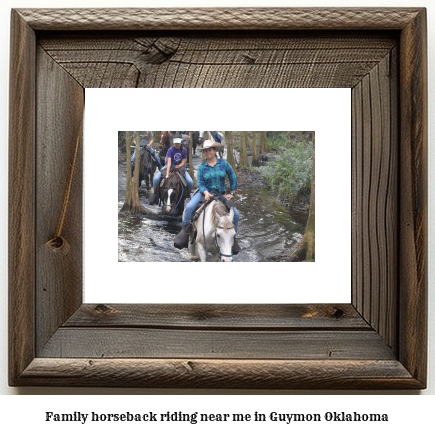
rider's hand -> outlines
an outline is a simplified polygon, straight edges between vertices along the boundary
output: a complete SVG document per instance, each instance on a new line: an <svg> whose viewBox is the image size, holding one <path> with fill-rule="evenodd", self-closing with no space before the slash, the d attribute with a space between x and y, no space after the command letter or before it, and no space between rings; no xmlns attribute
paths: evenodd
<svg viewBox="0 0 435 434"><path fill-rule="evenodd" d="M209 201L210 199L213 195L211 194L207 191L205 191L204 194L206 201Z"/></svg>

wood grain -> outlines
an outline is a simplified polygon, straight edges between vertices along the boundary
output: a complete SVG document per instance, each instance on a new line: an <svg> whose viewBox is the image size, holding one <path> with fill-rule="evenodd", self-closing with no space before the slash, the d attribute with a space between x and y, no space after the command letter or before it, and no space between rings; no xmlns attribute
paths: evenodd
<svg viewBox="0 0 435 434"><path fill-rule="evenodd" d="M350 8L266 9L82 9L24 9L12 12L10 152L10 351L9 380L11 385L147 387L292 388L424 388L426 384L427 316L427 115L426 14L424 8L364 9ZM85 87L351 87L352 95L352 305L82 305L81 226L83 184L78 180L74 185L65 231L72 246L69 256L54 256L42 247L55 230L76 135L81 128ZM179 14L183 12L183 30L179 30Z"/></svg>
<svg viewBox="0 0 435 434"><path fill-rule="evenodd" d="M293 388L308 389L355 389L357 384L359 388L378 389L418 389L422 385L412 377L398 361L381 361L377 360L365 361L357 360L341 361L339 370L335 360L320 360L291 361L273 360L267 363L263 360L223 360L183 359L50 359L35 358L20 378L19 383L35 386L40 385L68 386L131 387L185 388L264 389L289 389Z"/></svg>
<svg viewBox="0 0 435 434"><path fill-rule="evenodd" d="M84 87L176 87L199 88L292 87L298 88L319 87L353 87L381 61L397 43L397 38L380 34L365 36L350 32L343 34L319 33L282 35L277 32L260 37L256 35L238 32L226 32L225 35L208 33L199 38L194 36L168 36L156 35L147 38L140 34L130 34L127 38L123 37L85 34L76 39L72 33L61 37L42 37L39 42L49 55L67 71Z"/></svg>
<svg viewBox="0 0 435 434"><path fill-rule="evenodd" d="M35 211L34 207L35 187L35 133L36 119L35 100L36 92L33 78L35 74L36 42L34 33L27 23L13 12L11 22L11 57L10 80L9 165L9 214L9 274L9 379L17 378L35 356L35 344L33 339L35 331L35 302L33 289L35 276Z"/></svg>
<svg viewBox="0 0 435 434"><path fill-rule="evenodd" d="M96 30L100 31L119 30L180 30L180 16L183 17L182 31L199 30L240 30L244 29L251 30L318 30L379 29L400 30L404 28L421 12L421 8L260 8L199 8L193 9L171 8L137 9L133 8L117 9L42 9L19 9L18 13L36 30L51 30L55 28L60 31L76 30Z"/></svg>
<svg viewBox="0 0 435 434"><path fill-rule="evenodd" d="M427 169L427 62L426 58L427 44L426 14L423 10L417 18L410 23L401 35L401 49L400 62L405 65L401 70L400 79L401 96L400 101L401 116L400 121L401 167L400 188L401 194L400 221L400 242L405 248L401 248L399 257L400 269L400 336L399 359L404 362L412 374L424 379L426 378L427 336Z"/></svg>
<svg viewBox="0 0 435 434"><path fill-rule="evenodd" d="M112 327L109 334L105 328L91 327L70 328L60 328L50 339L39 353L39 357L61 358L85 357L94 358L137 358L202 358L225 359L281 359L290 360L333 359L340 361L348 359L369 360L395 360L394 353L374 330L357 331L329 330L292 330L288 331L276 330L258 330L248 331L235 328L230 330L201 330L144 328Z"/></svg>
<svg viewBox="0 0 435 434"><path fill-rule="evenodd" d="M259 304L252 305L246 304L242 305L196 304L192 305L182 304L84 304L65 322L64 327L88 327L94 325L101 327L133 327L166 329L233 330L278 330L282 331L297 330L370 330L371 328L355 309L352 305L316 304L301 305L271 304L267 305Z"/></svg>
<svg viewBox="0 0 435 434"><path fill-rule="evenodd" d="M38 46L37 57L37 140L38 150L36 160L36 261L38 265L36 271L36 290L37 352L41 349L52 335L81 305L83 281L82 268L83 257L82 216L83 170L81 146L79 156L80 161L74 172L73 182L66 210L65 228L62 234L71 247L66 256L60 252L54 253L46 248L45 243L54 236L63 205L64 194L73 158L77 137L82 137L82 121L84 109L84 90L78 83L47 55L47 53ZM53 312L47 316L45 312Z"/></svg>
<svg viewBox="0 0 435 434"><path fill-rule="evenodd" d="M353 153L353 186L352 207L353 211L352 230L352 245L353 265L356 272L352 283L355 307L375 330L379 332L390 346L397 348L397 313L391 305L397 291L397 278L398 272L397 249L398 225L396 217L398 210L399 193L398 186L398 176L399 170L396 143L397 139L398 111L392 106L391 101L397 101L398 86L397 75L391 73L391 62L397 64L395 47L352 89L354 122L352 127Z"/></svg>

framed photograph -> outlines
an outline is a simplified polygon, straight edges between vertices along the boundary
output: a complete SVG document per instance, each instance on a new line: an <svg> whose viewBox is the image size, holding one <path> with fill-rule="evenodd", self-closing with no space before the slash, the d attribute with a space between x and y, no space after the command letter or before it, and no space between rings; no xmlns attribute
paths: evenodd
<svg viewBox="0 0 435 434"><path fill-rule="evenodd" d="M216 303L350 303L351 297L351 89L260 89L175 88L157 89L94 88L85 90L86 100L84 146L84 213L84 303L91 303ZM116 213L125 206L127 161L124 139L127 130L135 131L137 125L144 125L144 120L154 126L152 147L157 150L170 134L155 130L169 124L186 126L218 124L228 137L223 157L228 163L233 152L237 181L237 193L233 201L241 216L237 236L242 250L231 259L239 264L225 270L225 278L231 285L222 284L222 279L211 278L217 270L209 263L201 267L191 263L193 249L178 249L174 247L174 237L180 232L182 216L178 213L165 213L162 206L149 203L153 193L144 180L139 191L139 200L145 214L136 217ZM305 233L310 206L311 188L304 187L292 203L289 193L292 183L312 182L314 140L316 153L315 173L317 198L312 209L315 216L315 256L308 260L289 263L289 252L296 251ZM161 292L154 289L162 287L162 276L168 273L168 261L173 275L190 276L195 284L183 283L165 285ZM195 184L198 179L196 171L202 160L202 153L198 148L191 158L191 178ZM222 101L222 105L205 103L204 108L180 109L184 101ZM246 130L252 156L246 155L248 162L241 164L240 150ZM257 146L257 156L271 161L258 162L262 167L253 168L255 138ZM104 180L96 176L95 161L104 169ZM270 188L274 182L283 188L282 200L277 200L279 190ZM326 280L334 281L334 286L324 292L322 283ZM266 137L266 144L272 148L265 152L260 145L262 135ZM338 206L340 218L331 209L332 203ZM252 132L260 125L270 132ZM196 221L197 235L204 227ZM155 170L152 185L160 175ZM341 233L332 242L331 233ZM138 280L136 276L145 274L147 278ZM282 185L282 172L288 177ZM289 289L281 283L288 279ZM247 171L242 164L252 164ZM160 155L164 164L165 149ZM292 181L291 173L300 176ZM216 244L210 239L207 248ZM116 146L119 135L121 147Z"/></svg>
<svg viewBox="0 0 435 434"><path fill-rule="evenodd" d="M231 9L16 9L11 15L9 258L9 381L11 386L69 386L286 389L421 389L427 386L427 75L426 14L425 8L287 8ZM334 258L350 272L350 303L338 303L248 302L220 303L171 300L137 303L83 302L85 242L98 244L101 238L84 230L83 199L86 186L82 148L101 144L83 140L90 122L85 120L85 90L94 88L133 89L197 88L236 89L345 88L351 91L351 161L351 258ZM326 292L336 281L326 278L318 284ZM286 287L287 283L271 273L270 282ZM179 26L179 12L183 11L183 28ZM104 172L94 160L95 170Z"/></svg>

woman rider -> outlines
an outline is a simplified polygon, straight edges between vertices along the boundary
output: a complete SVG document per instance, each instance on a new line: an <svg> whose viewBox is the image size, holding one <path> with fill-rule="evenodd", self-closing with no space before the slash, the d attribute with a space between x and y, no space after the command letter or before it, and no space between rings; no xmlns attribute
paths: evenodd
<svg viewBox="0 0 435 434"><path fill-rule="evenodd" d="M160 160L156 151L151 145L153 144L153 135L152 131L140 131L140 148L146 148L154 157L157 165L160 170L162 166ZM132 172L133 174L134 168L136 152L136 149L135 149L131 158L131 162ZM136 145L136 131L133 134L133 144Z"/></svg>
<svg viewBox="0 0 435 434"><path fill-rule="evenodd" d="M237 185L237 179L234 171L229 163L225 160L216 158L217 152L223 150L223 145L217 142L212 143L210 140L205 140L202 150L205 156L205 160L199 166L197 172L197 178L198 190L194 193L184 211L182 229L180 233L174 238L174 246L180 249L188 246L189 234L192 229L190 222L192 214L197 208L200 201L204 199L208 202L216 191L228 199L233 198ZM233 223L237 232L239 217L239 213L237 209L233 207L234 213ZM241 250L235 237L233 247L233 254L236 254ZM225 181L227 175L230 183L230 194L225 194L226 190Z"/></svg>
<svg viewBox="0 0 435 434"><path fill-rule="evenodd" d="M182 138L175 138L173 141L173 146L168 150L166 158L166 165L162 169L164 170L166 167L166 173L165 178L168 179L170 175L171 170L174 166L176 170L184 167L187 159L187 149L182 147ZM149 202L150 204L154 204L158 200L158 196L156 190L159 186L162 175L160 171L155 175L153 182L154 190L154 195L150 197ZM193 188L193 182L187 170L184 174L189 190Z"/></svg>

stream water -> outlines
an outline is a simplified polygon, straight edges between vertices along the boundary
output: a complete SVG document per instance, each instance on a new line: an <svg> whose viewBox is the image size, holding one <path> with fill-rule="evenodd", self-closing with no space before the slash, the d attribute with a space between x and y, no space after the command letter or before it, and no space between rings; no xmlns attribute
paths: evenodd
<svg viewBox="0 0 435 434"><path fill-rule="evenodd" d="M305 228L307 215L290 215L288 209L276 200L263 185L252 185L237 188L237 196L233 199L240 214L238 238L241 249L240 253L234 257L234 262L256 262L269 261L271 257L278 256L295 249L302 238ZM149 205L147 200L150 194L143 186L140 190L140 199L142 204L147 210L149 214L139 217L119 218L118 229L118 262L176 262L191 261L190 256L187 249L179 250L173 246L173 238L181 230L181 217L170 217L162 215L160 207ZM125 198L126 182L126 163L120 163L118 167L118 210L122 207ZM200 156L196 155L193 159L195 170L200 162Z"/></svg>

